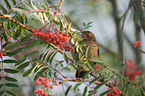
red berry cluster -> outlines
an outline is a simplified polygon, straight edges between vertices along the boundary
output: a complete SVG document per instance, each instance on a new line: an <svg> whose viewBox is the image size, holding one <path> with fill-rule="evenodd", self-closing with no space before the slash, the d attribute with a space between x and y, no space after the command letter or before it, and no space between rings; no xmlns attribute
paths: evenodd
<svg viewBox="0 0 145 96"><path fill-rule="evenodd" d="M115 89L106 95L108 96L117 96L121 95L122 92L120 91L116 91L118 90L114 87L112 88L108 88L108 90Z"/></svg>
<svg viewBox="0 0 145 96"><path fill-rule="evenodd" d="M5 53L7 52L1 51L0 51L0 58L4 57L2 56L7 54Z"/></svg>
<svg viewBox="0 0 145 96"><path fill-rule="evenodd" d="M74 46L73 48L71 45L67 44L63 46L61 45L60 44L60 49L63 50L64 49L66 51L70 51L72 49L73 52L75 52Z"/></svg>
<svg viewBox="0 0 145 96"><path fill-rule="evenodd" d="M50 89L53 89L54 87L53 85L56 85L57 86L58 85L58 82L57 81L53 81L53 84L51 85L49 84L49 81L52 81L53 80L47 79L47 78L39 77L38 80L35 80L35 82L37 86L40 86L41 84L44 85L44 88L50 88ZM42 95L42 96L48 96L48 95L46 95L47 94L47 92L44 92L44 89L39 89L34 92L39 95ZM50 94L49 95L50 95Z"/></svg>
<svg viewBox="0 0 145 96"><path fill-rule="evenodd" d="M48 30L46 31L44 31L40 30L40 27L39 30L40 31L42 32L37 32L37 31L33 29L32 31L34 36L36 36L36 37L41 39L47 42L48 43L52 43L57 46L63 45L64 43L68 43L70 39L70 37L68 33L63 34L63 31L58 32L54 32L53 34L53 32Z"/></svg>
<svg viewBox="0 0 145 96"><path fill-rule="evenodd" d="M134 48L135 48L139 46L140 44L141 46L141 42L139 41L134 42L134 46L133 44Z"/></svg>
<svg viewBox="0 0 145 96"><path fill-rule="evenodd" d="M51 96L46 93L48 92L44 92L44 90L39 88L39 89L34 92L39 95L40 96L40 95L45 96Z"/></svg>
<svg viewBox="0 0 145 96"><path fill-rule="evenodd" d="M142 72L141 70L137 70L137 66L135 62L134 62L130 59L129 58L126 62L127 67L127 71L125 73L126 76L129 76L129 80L134 80L135 79L136 81L137 83L137 80L135 78L137 77L135 76L139 76Z"/></svg>

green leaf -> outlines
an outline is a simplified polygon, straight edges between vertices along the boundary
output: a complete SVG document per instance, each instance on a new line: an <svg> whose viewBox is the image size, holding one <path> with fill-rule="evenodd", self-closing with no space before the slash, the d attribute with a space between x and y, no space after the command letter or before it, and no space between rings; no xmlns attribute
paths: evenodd
<svg viewBox="0 0 145 96"><path fill-rule="evenodd" d="M87 85L84 89L83 96L86 96L87 91L88 87Z"/></svg>
<svg viewBox="0 0 145 96"><path fill-rule="evenodd" d="M90 47L89 45L86 49L85 57L87 57L85 58L89 57L90 53Z"/></svg>
<svg viewBox="0 0 145 96"><path fill-rule="evenodd" d="M93 63L88 61L88 63L90 67L92 70L96 70L95 66L93 65L95 64L91 64Z"/></svg>
<svg viewBox="0 0 145 96"><path fill-rule="evenodd" d="M4 14L7 14L7 10L1 5L0 4L0 8Z"/></svg>
<svg viewBox="0 0 145 96"><path fill-rule="evenodd" d="M76 70L77 70L77 66L73 63L69 63L69 65L70 65Z"/></svg>
<svg viewBox="0 0 145 96"><path fill-rule="evenodd" d="M6 90L7 93L13 96L17 96L15 94L10 91Z"/></svg>
<svg viewBox="0 0 145 96"><path fill-rule="evenodd" d="M132 80L130 84L130 86L134 86L133 85L135 82L135 80Z"/></svg>
<svg viewBox="0 0 145 96"><path fill-rule="evenodd" d="M53 60L56 62L58 63L56 64L59 64L62 68L63 66L63 64L62 64L64 61Z"/></svg>
<svg viewBox="0 0 145 96"><path fill-rule="evenodd" d="M25 55L19 59L16 63L15 66L19 65L20 64L26 60L27 58L27 56Z"/></svg>
<svg viewBox="0 0 145 96"><path fill-rule="evenodd" d="M22 28L18 28L15 33L14 36L14 40L16 40L21 34Z"/></svg>
<svg viewBox="0 0 145 96"><path fill-rule="evenodd" d="M23 77L25 77L29 75L33 69L34 68L31 68L27 70L23 75Z"/></svg>
<svg viewBox="0 0 145 96"><path fill-rule="evenodd" d="M32 58L32 62L37 62L38 60L38 58L34 58L33 60Z"/></svg>
<svg viewBox="0 0 145 96"><path fill-rule="evenodd" d="M13 83L6 83L4 84L8 87L17 87L19 86Z"/></svg>
<svg viewBox="0 0 145 96"><path fill-rule="evenodd" d="M8 73L14 74L20 72L18 71L13 69L9 69L5 68L4 70L7 74Z"/></svg>
<svg viewBox="0 0 145 96"><path fill-rule="evenodd" d="M73 89L75 92L76 90L76 89L83 83L79 82L76 84L75 85Z"/></svg>
<svg viewBox="0 0 145 96"><path fill-rule="evenodd" d="M102 78L104 76L101 75L91 81L90 83L89 81L89 85L93 84L94 82Z"/></svg>
<svg viewBox="0 0 145 96"><path fill-rule="evenodd" d="M24 18L25 24L29 23L28 22L27 17L25 15Z"/></svg>
<svg viewBox="0 0 145 96"><path fill-rule="evenodd" d="M40 53L38 52L40 51L36 50L31 52L27 55L32 56L34 56Z"/></svg>
<svg viewBox="0 0 145 96"><path fill-rule="evenodd" d="M87 78L87 77L90 73L92 71L86 71L83 77L83 79Z"/></svg>
<svg viewBox="0 0 145 96"><path fill-rule="evenodd" d="M70 71L72 70L68 67L63 68L68 71Z"/></svg>
<svg viewBox="0 0 145 96"><path fill-rule="evenodd" d="M140 87L140 90L141 96L145 96L143 91Z"/></svg>
<svg viewBox="0 0 145 96"><path fill-rule="evenodd" d="M28 40L32 37L32 34L27 34L29 35L25 35L27 36L23 38L22 37L21 42L24 42Z"/></svg>
<svg viewBox="0 0 145 96"><path fill-rule="evenodd" d="M16 63L17 61L16 60L6 59L2 62L7 63Z"/></svg>
<svg viewBox="0 0 145 96"><path fill-rule="evenodd" d="M47 61L51 62L49 63L51 64L54 57L58 51L57 50L53 52L52 52L48 58Z"/></svg>
<svg viewBox="0 0 145 96"><path fill-rule="evenodd" d="M59 22L54 19L51 20L57 25L60 25L60 22Z"/></svg>
<svg viewBox="0 0 145 96"><path fill-rule="evenodd" d="M11 42L7 42L3 44L2 47L4 48Z"/></svg>
<svg viewBox="0 0 145 96"><path fill-rule="evenodd" d="M24 20L22 16L20 16L20 23L24 24Z"/></svg>
<svg viewBox="0 0 145 96"><path fill-rule="evenodd" d="M11 9L11 6L7 0L4 0L4 1L6 5L9 10Z"/></svg>
<svg viewBox="0 0 145 96"><path fill-rule="evenodd" d="M48 0L45 0L45 5L48 6L47 1Z"/></svg>
<svg viewBox="0 0 145 96"><path fill-rule="evenodd" d="M12 43L5 47L6 50L8 50L12 48L17 46L19 43L17 42L13 42L15 43Z"/></svg>
<svg viewBox="0 0 145 96"><path fill-rule="evenodd" d="M6 22L2 22L2 28L5 30L7 30L7 26Z"/></svg>
<svg viewBox="0 0 145 96"><path fill-rule="evenodd" d="M85 66L84 63L80 62L75 62L75 64L83 66Z"/></svg>
<svg viewBox="0 0 145 96"><path fill-rule="evenodd" d="M95 57L90 60L94 62L99 62L103 61L103 59L98 57Z"/></svg>
<svg viewBox="0 0 145 96"><path fill-rule="evenodd" d="M66 63L68 64L68 58L66 54L64 53L63 52L63 56Z"/></svg>
<svg viewBox="0 0 145 96"><path fill-rule="evenodd" d="M115 89L110 89L112 90L108 90L100 94L100 96L105 96L105 94L109 93Z"/></svg>
<svg viewBox="0 0 145 96"><path fill-rule="evenodd" d="M16 1L15 0L11 0L14 6L15 4L16 6Z"/></svg>
<svg viewBox="0 0 145 96"><path fill-rule="evenodd" d="M20 47L20 48L17 49L12 52L9 52L9 56L13 56L17 54L23 50L24 49Z"/></svg>
<svg viewBox="0 0 145 96"><path fill-rule="evenodd" d="M70 53L73 60L75 60L75 53L71 50L70 49Z"/></svg>
<svg viewBox="0 0 145 96"><path fill-rule="evenodd" d="M24 47L27 49L32 48L32 47L37 46L40 44L40 41L35 41L31 43L30 43Z"/></svg>
<svg viewBox="0 0 145 96"><path fill-rule="evenodd" d="M4 79L8 81L16 82L18 81L14 78L5 76Z"/></svg>
<svg viewBox="0 0 145 96"><path fill-rule="evenodd" d="M0 88L4 87L3 86L3 84L0 84Z"/></svg>
<svg viewBox="0 0 145 96"><path fill-rule="evenodd" d="M108 82L110 80L107 80L103 82L102 83L97 85L94 89L96 90Z"/></svg>
<svg viewBox="0 0 145 96"><path fill-rule="evenodd" d="M0 94L0 96L2 96L2 95L4 92L5 91L1 91Z"/></svg>
<svg viewBox="0 0 145 96"><path fill-rule="evenodd" d="M31 62L26 62L17 67L17 69L21 69L26 68L29 64Z"/></svg>
<svg viewBox="0 0 145 96"><path fill-rule="evenodd" d="M125 80L124 84L127 84L129 79L129 76L127 76Z"/></svg>
<svg viewBox="0 0 145 96"><path fill-rule="evenodd" d="M83 26L85 27L86 25L87 24L83 22Z"/></svg>
<svg viewBox="0 0 145 96"><path fill-rule="evenodd" d="M27 30L24 28L22 28L22 31L24 35L27 35Z"/></svg>
<svg viewBox="0 0 145 96"><path fill-rule="evenodd" d="M67 96L72 86L71 84L67 89L65 93L65 96Z"/></svg>

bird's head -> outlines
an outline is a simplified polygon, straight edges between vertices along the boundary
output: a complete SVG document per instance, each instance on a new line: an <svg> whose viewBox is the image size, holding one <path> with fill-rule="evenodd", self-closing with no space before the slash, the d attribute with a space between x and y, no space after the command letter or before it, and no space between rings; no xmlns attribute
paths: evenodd
<svg viewBox="0 0 145 96"><path fill-rule="evenodd" d="M81 35L83 40L88 41L96 41L96 39L93 33L89 31L83 31Z"/></svg>

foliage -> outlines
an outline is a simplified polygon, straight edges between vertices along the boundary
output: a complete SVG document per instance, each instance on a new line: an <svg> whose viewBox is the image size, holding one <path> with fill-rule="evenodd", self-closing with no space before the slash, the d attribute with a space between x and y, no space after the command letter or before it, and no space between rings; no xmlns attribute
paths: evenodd
<svg viewBox="0 0 145 96"><path fill-rule="evenodd" d="M101 95L102 96L111 92L116 92L121 91L123 96L124 95L128 96L132 94L134 96L145 96L143 91L138 84L135 84L135 80L131 81L127 78L124 78L124 75L119 75L111 68L107 66L103 63L103 59L99 57L94 58L90 60L88 59L90 52L90 47L87 48L86 52L83 51L83 47L87 45L83 44L85 43L81 43L82 39L77 35L81 32L77 31L72 31L71 23L68 23L64 15L60 9L62 1L55 12L55 7L47 4L46 0L44 4L40 6L35 4L32 0L28 1L22 1L18 3L14 0L9 1L7 0L3 0L6 5L6 9L3 5L0 5L1 10L0 15L0 19L2 23L0 26L1 44L1 67L0 71L2 75L0 77L1 81L0 86L0 95L10 95L15 96L17 95L10 90L9 91L9 87L19 87L17 84L17 79L10 76L6 76L6 73L13 74L17 74L25 68L25 72L23 73L23 77L32 76L36 84L38 85L43 82L36 83L36 80L41 77L48 78L54 85L58 81L60 86L64 85L68 82L77 82L73 87L70 83L65 91L65 96L67 96L72 89L76 93L80 90L83 90L78 87L84 84L83 96L87 95L89 96L97 94L98 89L104 85L112 89L102 92ZM87 71L82 79L72 79L64 75L63 71L69 72L75 70L77 70L77 66L85 67ZM47 47L45 52L43 53L39 50L34 47L38 46ZM54 59L59 52L64 59L60 61ZM11 64L17 68L5 68L4 65L6 64ZM83 23L84 29L89 29L91 22L87 24ZM19 58L16 58L16 60L9 58L17 55L20 56ZM101 67L97 68L92 62L96 62ZM51 90L47 89L46 93L50 94ZM42 91L37 90L42 96ZM111 90L115 87L117 90L115 91ZM115 84L112 84L112 81L116 81ZM77 59L76 54L80 54ZM8 56L9 59L2 58ZM23 55L19 55L19 53L23 53ZM53 40L48 41L48 38ZM45 38L46 34L49 36ZM53 34L51 38L50 34ZM67 41L63 41L64 38ZM63 37L58 38L62 35ZM35 28L35 23L37 25ZM123 82L122 84L119 82ZM60 14L57 13L60 12ZM8 39L11 38L11 40ZM39 80L42 81L44 80Z"/></svg>

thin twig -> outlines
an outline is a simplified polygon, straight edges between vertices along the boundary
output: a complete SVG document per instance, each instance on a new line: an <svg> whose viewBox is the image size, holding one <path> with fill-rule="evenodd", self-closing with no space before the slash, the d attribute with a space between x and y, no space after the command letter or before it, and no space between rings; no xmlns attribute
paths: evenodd
<svg viewBox="0 0 145 96"><path fill-rule="evenodd" d="M25 48L22 43L19 39L16 39L22 47L24 50L24 51L29 59L29 60L32 66L32 61L29 55L28 54L27 50Z"/></svg>
<svg viewBox="0 0 145 96"><path fill-rule="evenodd" d="M34 11L29 11L22 13L25 14L26 14L34 12L47 12L52 13L50 12L55 13L57 11L53 11L41 10L32 10Z"/></svg>
<svg viewBox="0 0 145 96"><path fill-rule="evenodd" d="M60 8L62 4L64 1L65 0L61 0L60 4L59 4L58 8L55 13L54 18L55 19L58 12L59 10L60 12Z"/></svg>
<svg viewBox="0 0 145 96"><path fill-rule="evenodd" d="M127 15L128 12L130 8L130 2L127 10L124 14L124 16L121 29L122 35L122 62L123 66L122 67L122 75L124 78L124 72L125 64L125 60L124 47L124 33L123 29L124 29L125 22ZM122 88L123 86L123 81L125 80L122 80Z"/></svg>

